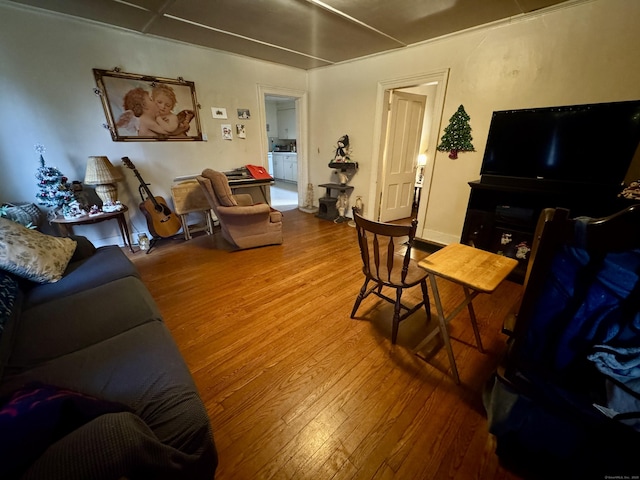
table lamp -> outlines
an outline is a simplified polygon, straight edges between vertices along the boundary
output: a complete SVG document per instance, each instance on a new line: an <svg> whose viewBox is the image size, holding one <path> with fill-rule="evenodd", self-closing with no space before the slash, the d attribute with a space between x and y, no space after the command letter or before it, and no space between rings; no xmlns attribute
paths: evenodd
<svg viewBox="0 0 640 480"><path fill-rule="evenodd" d="M122 180L122 176L110 162L106 156L89 156L85 176L85 184L96 185L95 191L98 196L103 202L103 204L108 202L115 203L117 199L117 187L115 183Z"/></svg>
<svg viewBox="0 0 640 480"><path fill-rule="evenodd" d="M422 187L424 180L424 173L425 167L427 163L427 158L426 154L421 154L418 156L417 163L416 177L415 186L418 187Z"/></svg>

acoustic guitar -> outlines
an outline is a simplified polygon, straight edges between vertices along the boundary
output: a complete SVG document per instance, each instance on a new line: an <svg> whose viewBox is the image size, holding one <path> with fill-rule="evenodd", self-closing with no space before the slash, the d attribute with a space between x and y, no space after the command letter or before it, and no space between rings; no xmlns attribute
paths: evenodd
<svg viewBox="0 0 640 480"><path fill-rule="evenodd" d="M139 206L140 209L146 218L149 230L153 237L159 237L166 238L171 236L178 232L182 226L181 222L177 215L168 208L167 203L163 197L153 195L150 190L147 183L143 179L131 161L128 157L122 157L122 161L128 168L132 169L147 197Z"/></svg>

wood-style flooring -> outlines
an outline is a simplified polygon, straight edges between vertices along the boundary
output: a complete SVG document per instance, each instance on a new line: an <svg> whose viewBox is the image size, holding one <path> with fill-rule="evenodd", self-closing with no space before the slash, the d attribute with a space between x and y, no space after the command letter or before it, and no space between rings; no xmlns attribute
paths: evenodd
<svg viewBox="0 0 640 480"><path fill-rule="evenodd" d="M179 237L160 241L150 254L129 254L157 303L191 371L210 416L220 460L217 480L291 479L519 479L499 463L482 404L482 390L504 351L506 338L500 331L503 319L520 297L522 286L506 281L492 296L480 295L474 302L486 354L478 353L466 309L451 324L452 343L461 379L459 387L452 379L445 350L441 347L426 361L410 352L430 330L423 309L401 323L396 346L390 344L392 305L373 296L364 300L354 320L349 315L363 280L355 230L345 223L335 224L295 210L284 212L284 245L233 252L218 232L185 241ZM440 279L438 283L445 308L462 300L462 288ZM420 287L406 297L419 299ZM416 251L417 258L428 254Z"/></svg>

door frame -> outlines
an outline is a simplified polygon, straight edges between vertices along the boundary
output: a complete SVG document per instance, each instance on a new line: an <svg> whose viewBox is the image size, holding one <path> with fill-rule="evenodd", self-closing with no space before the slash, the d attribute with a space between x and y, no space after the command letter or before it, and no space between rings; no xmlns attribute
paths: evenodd
<svg viewBox="0 0 640 480"><path fill-rule="evenodd" d="M309 179L309 173L307 149L308 141L308 127L306 119L308 118L308 91L259 84L257 85L258 97L258 108L260 123L264 127L260 129L262 166L268 167L269 140L266 130L266 96L277 96L290 98L295 100L296 120L297 132L296 147L298 166L298 176L297 180L298 194L298 206L302 205L301 200L305 198L307 186Z"/></svg>
<svg viewBox="0 0 640 480"><path fill-rule="evenodd" d="M436 84L436 91L429 135L430 139L427 151L428 160L424 173L424 180L418 213L418 220L425 218L430 196L430 188L433 175L435 154L438 141L438 136L441 126L444 103L449 74L449 68L443 69L417 75L397 78L378 82L376 110L374 121L373 149L372 156L373 163L371 173L369 191L376 193L369 198L376 199L370 203L369 208L365 212L375 219L379 219L382 196L382 189L386 176L386 166L383 159L386 136L389 90L409 88L425 84ZM417 233L421 236L424 228L424 222L420 222Z"/></svg>

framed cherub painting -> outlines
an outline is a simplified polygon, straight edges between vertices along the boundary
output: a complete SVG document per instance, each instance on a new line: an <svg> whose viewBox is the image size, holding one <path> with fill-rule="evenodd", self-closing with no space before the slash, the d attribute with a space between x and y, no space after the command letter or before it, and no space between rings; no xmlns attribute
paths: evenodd
<svg viewBox="0 0 640 480"><path fill-rule="evenodd" d="M203 141L194 82L186 81L180 77L176 80L121 72L117 69L112 71L93 69L96 85L95 92L101 99L107 122L104 126L110 131L113 141Z"/></svg>

